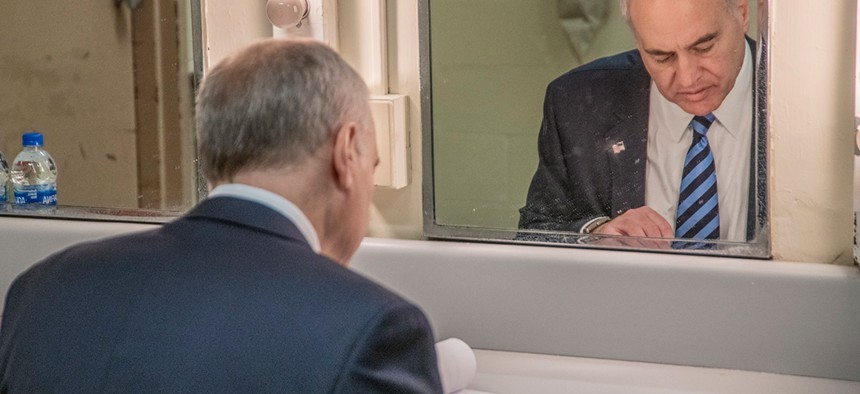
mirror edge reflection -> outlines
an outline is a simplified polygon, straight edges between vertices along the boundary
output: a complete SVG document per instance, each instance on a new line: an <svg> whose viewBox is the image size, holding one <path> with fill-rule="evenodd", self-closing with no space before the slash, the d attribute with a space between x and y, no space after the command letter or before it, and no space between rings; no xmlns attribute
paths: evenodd
<svg viewBox="0 0 860 394"><path fill-rule="evenodd" d="M79 220L109 222L148 223L159 224L168 222L182 215L184 211L153 209L138 209L88 207L61 205L49 210L10 210L0 211L0 217L12 217L46 219Z"/></svg>
<svg viewBox="0 0 860 394"><path fill-rule="evenodd" d="M193 84L194 104L196 105L196 95L198 91L204 75L204 62L203 24L202 3L205 0L189 0L191 3L192 52L193 56ZM203 174L200 162L197 158L196 150L197 146L195 142L195 154L196 174L198 201L201 201L208 196L209 189L208 184ZM196 134L196 123L194 129ZM195 106L193 110L197 111Z"/></svg>
<svg viewBox="0 0 860 394"><path fill-rule="evenodd" d="M442 226L437 225L435 219L435 204L433 158L433 136L431 79L430 40L430 27L429 0L418 0L419 71L420 101L422 140L422 189L423 211L423 231L425 236L432 237L446 238L447 233ZM455 237L452 239L464 239Z"/></svg>
<svg viewBox="0 0 860 394"><path fill-rule="evenodd" d="M618 239L634 241L641 240L635 237L588 235L572 232L551 232L531 230L488 228L440 224L436 221L435 178L433 160L433 121L431 51L431 18L428 0L418 0L419 61L420 99L422 135L422 155L423 219L424 236L429 239L456 240L480 242L613 250L618 250L763 259L772 259L772 249L768 213L769 205L767 155L769 142L768 137L767 99L769 92L769 78L768 71L770 56L768 49L770 38L770 21L769 14L772 0L758 0L754 82L755 86L753 120L753 136L757 142L754 156L756 193L755 204L755 226L753 239L749 242L706 241L705 248L696 250L643 248L621 245L606 246L597 244L602 240L612 241ZM517 239L519 234L536 234L547 233L568 240L556 242ZM584 237L590 242L580 242Z"/></svg>

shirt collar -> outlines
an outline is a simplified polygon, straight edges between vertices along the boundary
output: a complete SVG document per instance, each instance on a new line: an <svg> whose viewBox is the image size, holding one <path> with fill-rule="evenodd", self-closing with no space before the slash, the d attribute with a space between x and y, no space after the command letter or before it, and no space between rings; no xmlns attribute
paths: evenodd
<svg viewBox="0 0 860 394"><path fill-rule="evenodd" d="M223 184L216 187L209 193L209 198L216 197L232 197L258 203L279 212L296 226L305 239L316 253L320 253L321 247L318 236L312 224L302 211L294 204L282 196L260 188L242 184L234 183L232 184Z"/></svg>
<svg viewBox="0 0 860 394"><path fill-rule="evenodd" d="M744 95L751 96L752 88L752 61L749 48L745 44L746 48L742 65L732 89L726 97L720 107L712 112L719 123L723 125L732 137L737 137L739 132L744 129L742 118L745 110L744 106L749 104L749 101L744 99ZM680 142L694 115L688 113L661 95L652 79L650 98L656 100L659 109L664 115L673 141Z"/></svg>

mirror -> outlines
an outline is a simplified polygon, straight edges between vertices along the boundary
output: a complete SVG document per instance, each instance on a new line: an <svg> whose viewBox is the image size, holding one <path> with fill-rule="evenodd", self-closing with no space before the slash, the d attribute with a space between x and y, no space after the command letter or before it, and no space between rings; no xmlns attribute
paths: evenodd
<svg viewBox="0 0 860 394"><path fill-rule="evenodd" d="M425 235L429 237L585 247L660 250L677 253L714 254L766 258L770 256L766 216L765 115L767 68L767 4L762 0L750 0L748 37L753 40L748 46L746 74L752 79L746 117L749 121L749 149L744 148L748 181L744 200L738 207L745 207L745 225L734 224L736 236L720 240L690 243L695 249L661 239L583 234L583 221L573 224L578 219L592 219L588 214L570 220L570 226L530 226L520 210L529 204L530 190L539 181L535 171L540 165L539 144L548 84L570 70L594 60L637 48L635 39L620 11L619 0L540 0L494 3L435 0L420 2L424 173ZM580 153L598 150L601 163L579 165L579 171L588 174L625 151L639 150L644 156L647 144L631 139L614 139L601 146L579 147ZM644 179L645 166L639 164L641 174L622 180L594 179L597 188L615 181L638 191L642 200L646 185L631 179ZM593 203L619 210L612 217L642 205L632 201L614 204L603 202ZM569 161L573 152L558 152L555 157L545 152L543 160ZM537 199L539 208L555 206L549 202L570 201L573 197ZM595 103L593 108L580 108L580 112L599 111ZM634 113L618 114L619 119L635 117ZM647 102L636 108L648 111ZM570 97L577 97L575 92L563 92Z"/></svg>
<svg viewBox="0 0 860 394"><path fill-rule="evenodd" d="M21 148L22 133L39 130L44 136L45 149L52 155L58 169L57 190L58 208L50 215L92 218L120 216L144 220L174 215L191 207L199 199L193 114L194 91L202 62L194 58L199 49L199 2L183 0L116 1L89 2L8 2L0 16L0 36L4 37L0 60L0 148L10 165ZM7 204L5 214L26 214Z"/></svg>

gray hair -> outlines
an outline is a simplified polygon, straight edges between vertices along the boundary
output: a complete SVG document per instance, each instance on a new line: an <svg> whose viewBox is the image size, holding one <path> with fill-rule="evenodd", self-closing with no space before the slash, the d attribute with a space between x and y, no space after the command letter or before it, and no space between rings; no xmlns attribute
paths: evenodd
<svg viewBox="0 0 860 394"><path fill-rule="evenodd" d="M323 146L341 126L350 121L356 121L362 129L369 129L368 89L359 75L333 50L324 44L309 40L272 39L255 44L220 62L206 76L197 96L196 110L198 141L198 153L203 174L208 181L231 180L239 171L282 168L301 163Z"/></svg>
<svg viewBox="0 0 860 394"><path fill-rule="evenodd" d="M631 22L629 11L631 0L619 0L621 13L624 19L632 29L633 26ZM738 11L736 5L738 0L724 0L724 4L732 16L738 16Z"/></svg>

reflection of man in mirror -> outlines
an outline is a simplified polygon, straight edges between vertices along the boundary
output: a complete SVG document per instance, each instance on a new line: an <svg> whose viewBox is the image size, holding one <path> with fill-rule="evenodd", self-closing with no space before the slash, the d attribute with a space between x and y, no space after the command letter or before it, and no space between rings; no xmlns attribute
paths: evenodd
<svg viewBox="0 0 860 394"><path fill-rule="evenodd" d="M748 0L621 0L622 11L635 35L638 49L598 60L571 70L551 83L547 90L539 139L540 162L529 191L526 205L521 209L520 228L618 235L744 241L751 238L753 210L750 163L753 155L752 120L752 43L745 35L749 20Z"/></svg>

